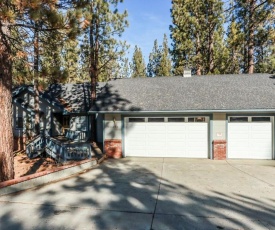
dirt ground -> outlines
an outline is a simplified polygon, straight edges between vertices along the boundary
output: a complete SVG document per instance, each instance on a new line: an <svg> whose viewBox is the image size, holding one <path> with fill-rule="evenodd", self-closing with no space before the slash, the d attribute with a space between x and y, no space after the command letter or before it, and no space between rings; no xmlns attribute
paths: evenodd
<svg viewBox="0 0 275 230"><path fill-rule="evenodd" d="M46 171L58 168L59 167L65 165L59 164L53 159L49 157L39 157L34 159L30 159L23 153L19 154L14 157L14 164L15 178L17 178L39 172ZM71 162L66 162L66 165L69 165L75 163L75 161L69 161Z"/></svg>

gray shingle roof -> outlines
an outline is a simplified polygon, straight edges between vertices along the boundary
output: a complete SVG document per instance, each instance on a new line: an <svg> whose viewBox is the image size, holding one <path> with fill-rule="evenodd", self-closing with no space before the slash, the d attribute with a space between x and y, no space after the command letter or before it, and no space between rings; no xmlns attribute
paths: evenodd
<svg viewBox="0 0 275 230"><path fill-rule="evenodd" d="M226 75L204 76L192 76L191 78L175 77L142 78L128 79L120 79L111 81L103 88L102 92L98 96L97 104L90 111L174 111L197 110L233 110L268 109L275 109L275 76L268 74L260 74L244 75Z"/></svg>
<svg viewBox="0 0 275 230"><path fill-rule="evenodd" d="M82 83L78 84L54 84L49 87L44 93L44 97L46 98L50 98L60 105L66 110L70 113L81 113L86 112L90 109L91 105L91 84L89 83ZM99 82L97 86L97 92L98 94L101 90L101 89L106 83Z"/></svg>

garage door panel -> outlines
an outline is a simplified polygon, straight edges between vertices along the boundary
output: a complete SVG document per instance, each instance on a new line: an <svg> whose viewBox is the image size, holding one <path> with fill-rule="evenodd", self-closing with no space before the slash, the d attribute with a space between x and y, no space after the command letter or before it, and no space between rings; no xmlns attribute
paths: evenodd
<svg viewBox="0 0 275 230"><path fill-rule="evenodd" d="M169 125L167 127L167 133L181 133L186 132L187 127L185 127L187 126L183 124L173 125L175 124L171 125L171 123L169 123Z"/></svg>
<svg viewBox="0 0 275 230"><path fill-rule="evenodd" d="M197 132L206 131L207 129L207 124L205 123L206 124L194 123L187 123L188 130L192 132L196 132L199 131Z"/></svg>
<svg viewBox="0 0 275 230"><path fill-rule="evenodd" d="M142 150L134 150L136 151L131 151L127 153L127 156L132 156L143 157L144 155L144 151Z"/></svg>
<svg viewBox="0 0 275 230"><path fill-rule="evenodd" d="M181 151L187 148L187 144L185 143L174 143L176 142L173 143L168 145L167 147L168 151Z"/></svg>
<svg viewBox="0 0 275 230"><path fill-rule="evenodd" d="M129 152L138 151L144 151L142 152L146 151L146 147L145 149L144 146L140 146L138 145L134 146L133 144L133 149Z"/></svg>
<svg viewBox="0 0 275 230"><path fill-rule="evenodd" d="M165 133L161 133L157 132L158 133L149 133L145 135L147 138L147 139L152 140L156 140L160 139L161 140L165 140Z"/></svg>
<svg viewBox="0 0 275 230"><path fill-rule="evenodd" d="M157 148L161 150L165 149L166 147L164 142L156 141L149 141L151 142L147 143L147 146L151 149L156 149Z"/></svg>
<svg viewBox="0 0 275 230"><path fill-rule="evenodd" d="M253 126L251 126L251 129L254 131L262 131L266 128L269 129L267 128L271 127L271 123L264 123L266 124L262 123L259 124L253 123L252 122Z"/></svg>
<svg viewBox="0 0 275 230"><path fill-rule="evenodd" d="M198 139L196 140L203 139L204 141L205 137L205 132L198 132L194 133L188 133L187 136L188 139L196 139L194 140Z"/></svg>
<svg viewBox="0 0 275 230"><path fill-rule="evenodd" d="M195 142L191 143L193 142L189 142L187 145L188 148L187 148L190 152L195 151L199 151L203 152L201 151L206 151L207 147L207 143L202 143L199 145Z"/></svg>
<svg viewBox="0 0 275 230"><path fill-rule="evenodd" d="M152 125L147 125L147 131L149 132L153 132L153 133L157 132L161 132L165 133L166 132L166 128L164 124L163 126L163 123L158 124L160 125L156 124Z"/></svg>
<svg viewBox="0 0 275 230"><path fill-rule="evenodd" d="M252 132L251 134L251 138L257 140L261 139L262 140L270 140L271 130L271 129L267 132Z"/></svg>
<svg viewBox="0 0 275 230"><path fill-rule="evenodd" d="M142 124L138 123L131 123L131 125L127 125L127 131L130 132L134 131L137 132L141 132L146 130L146 126L143 122Z"/></svg>
<svg viewBox="0 0 275 230"><path fill-rule="evenodd" d="M186 137L186 133L182 132L183 133L167 133L166 136L168 140L168 142L175 140L177 140L181 141L185 139Z"/></svg>

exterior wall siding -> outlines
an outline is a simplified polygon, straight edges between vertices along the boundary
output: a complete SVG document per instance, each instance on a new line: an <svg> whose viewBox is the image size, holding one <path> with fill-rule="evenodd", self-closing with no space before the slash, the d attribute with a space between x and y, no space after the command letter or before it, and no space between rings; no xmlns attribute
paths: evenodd
<svg viewBox="0 0 275 230"><path fill-rule="evenodd" d="M214 113L213 116L213 132L212 134L213 140L225 140L227 139L226 134L226 113Z"/></svg>
<svg viewBox="0 0 275 230"><path fill-rule="evenodd" d="M104 115L102 114L98 114L96 118L97 132L97 142L102 143L103 143L103 127L104 129L103 125Z"/></svg>
<svg viewBox="0 0 275 230"><path fill-rule="evenodd" d="M105 114L104 129L104 140L107 139L122 139L122 126L121 115L119 114Z"/></svg>

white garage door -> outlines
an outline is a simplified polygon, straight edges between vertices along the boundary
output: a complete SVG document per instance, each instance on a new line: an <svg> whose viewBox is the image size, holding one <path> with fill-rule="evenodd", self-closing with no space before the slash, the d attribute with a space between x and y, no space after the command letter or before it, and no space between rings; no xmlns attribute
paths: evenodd
<svg viewBox="0 0 275 230"><path fill-rule="evenodd" d="M208 158L208 128L207 118L203 117L167 118L152 118L126 118L125 121L126 126L125 131L125 155L128 156L157 157L179 157L202 158Z"/></svg>
<svg viewBox="0 0 275 230"><path fill-rule="evenodd" d="M272 159L272 125L270 117L230 117L228 127L228 158L258 159Z"/></svg>

